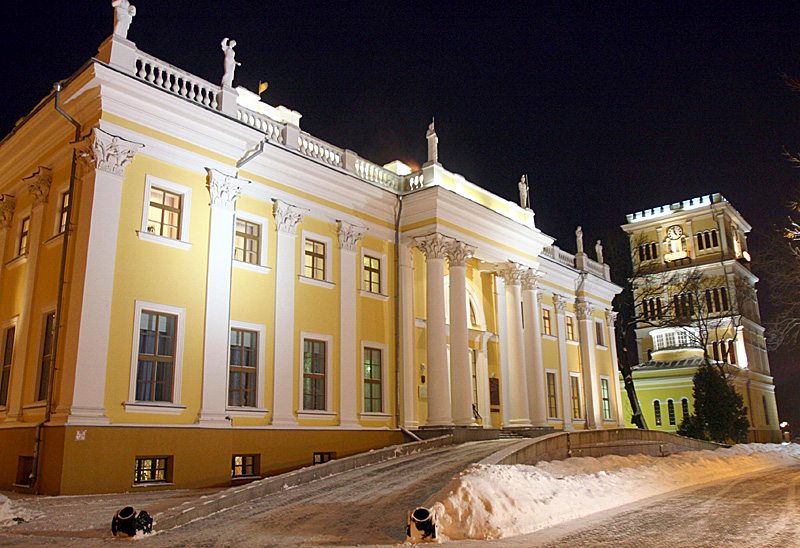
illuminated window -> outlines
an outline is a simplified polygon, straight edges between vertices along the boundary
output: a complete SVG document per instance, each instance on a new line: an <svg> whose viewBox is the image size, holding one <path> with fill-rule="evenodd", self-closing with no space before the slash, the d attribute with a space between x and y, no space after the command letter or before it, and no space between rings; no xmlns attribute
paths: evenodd
<svg viewBox="0 0 800 548"><path fill-rule="evenodd" d="M547 372L546 375L547 390L548 406L548 418L558 418L556 375L552 372Z"/></svg>
<svg viewBox="0 0 800 548"><path fill-rule="evenodd" d="M581 419L581 408L580 385L580 381L578 375L570 375L570 389L572 413L572 419Z"/></svg>
<svg viewBox="0 0 800 548"><path fill-rule="evenodd" d="M383 386L382 363L382 349L365 347L363 351L364 353L364 373L363 377L364 383L364 412L370 412L379 413L383 412L383 402L382 397Z"/></svg>
<svg viewBox="0 0 800 548"><path fill-rule="evenodd" d="M303 356L303 410L325 410L326 406L326 342L321 340L305 339L303 342L304 349Z"/></svg>
<svg viewBox="0 0 800 548"><path fill-rule="evenodd" d="M669 424L672 426L676 425L676 417L674 403L672 399L668 400L668 410Z"/></svg>
<svg viewBox="0 0 800 548"><path fill-rule="evenodd" d="M228 405L235 407L255 407L257 394L258 348L258 333L240 329L230 329L230 355L228 393Z"/></svg>
<svg viewBox="0 0 800 548"><path fill-rule="evenodd" d="M67 220L70 204L70 195L69 191L63 192L60 197L58 233L65 233Z"/></svg>
<svg viewBox="0 0 800 548"><path fill-rule="evenodd" d="M136 463L134 484L157 483L166 483L170 481L169 474L169 463L172 458L166 457L136 457Z"/></svg>
<svg viewBox="0 0 800 548"><path fill-rule="evenodd" d="M243 455L233 455L232 460L232 478L253 476L258 473L258 460L259 455L251 454L247 454Z"/></svg>
<svg viewBox="0 0 800 548"><path fill-rule="evenodd" d="M310 239L305 239L304 266L304 276L310 278L318 280L326 280L326 245L322 242Z"/></svg>
<svg viewBox="0 0 800 548"><path fill-rule="evenodd" d="M372 293L381 294L381 259L367 255L363 255L363 262L364 284L364 290Z"/></svg>
<svg viewBox="0 0 800 548"><path fill-rule="evenodd" d="M53 355L53 345L55 333L55 311L45 315L44 320L44 326L42 338L43 341L42 346L37 394L37 399L40 401L47 399L50 382L51 369L53 366L54 353Z"/></svg>
<svg viewBox="0 0 800 548"><path fill-rule="evenodd" d="M182 195L153 186L150 189L147 229L148 233L173 239L180 239Z"/></svg>
<svg viewBox="0 0 800 548"><path fill-rule="evenodd" d="M655 420L656 426L661 426L662 424L661 413L661 409L660 402L658 401L653 401Z"/></svg>
<svg viewBox="0 0 800 548"><path fill-rule="evenodd" d="M566 318L566 330L567 340L576 341L576 337L574 321L574 317L567 314Z"/></svg>
<svg viewBox="0 0 800 548"><path fill-rule="evenodd" d="M261 227L257 224L237 218L234 245L234 259L243 262L253 264L260 264L260 255Z"/></svg>
<svg viewBox="0 0 800 548"><path fill-rule="evenodd" d="M542 308L542 333L546 335L552 335L552 324L551 311L546 308Z"/></svg>
<svg viewBox="0 0 800 548"><path fill-rule="evenodd" d="M2 339L3 343L2 354L2 369L0 372L0 406L7 406L7 400L11 366L12 361L15 335L15 327L13 326L6 329Z"/></svg>
<svg viewBox="0 0 800 548"><path fill-rule="evenodd" d="M172 402L175 362L177 316L151 311L143 310L140 317L138 355L135 400L139 401Z"/></svg>
<svg viewBox="0 0 800 548"><path fill-rule="evenodd" d="M313 455L313 465L322 464L330 461L335 458L335 452L314 452Z"/></svg>
<svg viewBox="0 0 800 548"><path fill-rule="evenodd" d="M17 256L21 256L28 253L29 240L30 220L30 215L21 220L20 224L17 251Z"/></svg>
<svg viewBox="0 0 800 548"><path fill-rule="evenodd" d="M605 378L601 378L600 381L601 395L601 399L603 412L603 416L604 420L612 420L612 416L609 383L609 379Z"/></svg>
<svg viewBox="0 0 800 548"><path fill-rule="evenodd" d="M605 346L604 333L604 326L602 321L595 321L595 331L596 339L595 343L599 346Z"/></svg>

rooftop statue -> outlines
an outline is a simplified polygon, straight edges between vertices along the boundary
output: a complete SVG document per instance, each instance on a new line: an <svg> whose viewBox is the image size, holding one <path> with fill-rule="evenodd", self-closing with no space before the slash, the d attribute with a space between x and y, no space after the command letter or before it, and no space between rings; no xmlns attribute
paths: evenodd
<svg viewBox="0 0 800 548"><path fill-rule="evenodd" d="M236 40L229 40L226 36L221 43L222 50L224 53L224 71L222 79L222 86L232 87L235 69L236 67L242 64L236 61L235 60L235 53L233 49L236 45Z"/></svg>
<svg viewBox="0 0 800 548"><path fill-rule="evenodd" d="M524 209L530 209L529 190L527 179L527 175L523 175L518 185L520 196L520 206Z"/></svg>
<svg viewBox="0 0 800 548"><path fill-rule="evenodd" d="M582 253L584 252L583 243L583 234L581 226L578 226L576 231L575 233L576 235L577 253Z"/></svg>
<svg viewBox="0 0 800 548"><path fill-rule="evenodd" d="M114 35L127 40L127 34L133 18L136 14L136 10L135 6L131 5L128 0L112 0L112 5L115 9L115 21L113 33Z"/></svg>

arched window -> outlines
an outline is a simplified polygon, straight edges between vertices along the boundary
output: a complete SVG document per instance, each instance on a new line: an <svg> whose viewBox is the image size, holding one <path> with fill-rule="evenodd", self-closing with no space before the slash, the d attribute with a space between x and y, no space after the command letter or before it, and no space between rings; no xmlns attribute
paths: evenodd
<svg viewBox="0 0 800 548"><path fill-rule="evenodd" d="M658 401L654 401L653 404L654 408L655 420L656 426L661 426L662 424L661 417L661 413L660 402Z"/></svg>
<svg viewBox="0 0 800 548"><path fill-rule="evenodd" d="M675 409L673 400L669 399L671 400L668 400L668 410L669 424L672 426L676 425L676 420Z"/></svg>
<svg viewBox="0 0 800 548"><path fill-rule="evenodd" d="M689 417L689 403L688 399L684 398L681 401L682 406L683 420L687 420Z"/></svg>

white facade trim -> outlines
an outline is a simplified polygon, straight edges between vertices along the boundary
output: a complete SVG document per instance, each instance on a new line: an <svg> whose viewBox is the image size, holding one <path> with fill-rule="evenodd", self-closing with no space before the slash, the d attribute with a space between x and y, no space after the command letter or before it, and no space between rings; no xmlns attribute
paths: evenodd
<svg viewBox="0 0 800 548"><path fill-rule="evenodd" d="M248 412L248 417L250 412L259 412L266 413L264 400L265 394L265 368L266 326L261 324L230 319L230 329L237 329L249 331L257 333L258 337L256 387L257 385L256 402L256 407L230 406L227 403L227 396L229 388L230 374L226 376L226 411L243 412ZM230 352L228 358L228 368L230 368Z"/></svg>
<svg viewBox="0 0 800 548"><path fill-rule="evenodd" d="M302 229L301 234L302 241L301 246L299 277L302 282L331 288L335 286L332 280L333 242L331 237L325 236ZM324 244L325 250L324 275L324 281L305 276L305 252L307 240L312 240ZM320 280L324 284L319 284ZM326 282L331 285L325 285Z"/></svg>
<svg viewBox="0 0 800 548"><path fill-rule="evenodd" d="M244 261L233 260L233 265L241 268L253 270L257 272L270 272L267 266L268 254L268 240L269 220L261 216L237 209L235 213L235 219L240 219L254 224L259 225L259 244L258 264L249 263Z"/></svg>
<svg viewBox="0 0 800 548"><path fill-rule="evenodd" d="M361 393L361 399L359 407L361 416L380 417L384 416L391 417L387 410L389 409L388 392L389 369L388 364L389 354L388 349L388 345L379 342L362 340L361 342L359 376L359 384L362 388ZM364 372L365 348L379 349L381 353L381 412L368 412L364 411L365 394L363 389L365 385Z"/></svg>
<svg viewBox="0 0 800 548"><path fill-rule="evenodd" d="M188 239L191 205L192 188L147 174L145 180L144 196L143 200L141 224L138 234L139 239L182 249L188 249L192 246ZM150 191L153 186L181 195L179 239L174 239L150 233L147 228L148 216L150 204Z"/></svg>
<svg viewBox="0 0 800 548"><path fill-rule="evenodd" d="M298 402L297 409L298 418L316 418L315 415L325 418L335 417L337 413L333 411L332 407L333 373L332 369L333 337L330 335L300 331L299 366L298 374L299 382ZM325 410L306 410L303 406L303 394L304 344L306 340L313 340L325 342Z"/></svg>

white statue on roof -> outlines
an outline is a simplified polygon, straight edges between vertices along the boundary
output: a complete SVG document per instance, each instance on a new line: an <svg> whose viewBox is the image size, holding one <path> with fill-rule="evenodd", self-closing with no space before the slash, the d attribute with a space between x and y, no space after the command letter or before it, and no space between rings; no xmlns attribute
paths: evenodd
<svg viewBox="0 0 800 548"><path fill-rule="evenodd" d="M435 130L435 118L429 126L426 136L428 147L428 163L438 163L438 137Z"/></svg>
<svg viewBox="0 0 800 548"><path fill-rule="evenodd" d="M601 240L597 240L595 247L597 258L597 262L603 264L604 262L603 252L603 248Z"/></svg>
<svg viewBox="0 0 800 548"><path fill-rule="evenodd" d="M115 9L115 21L113 33L114 35L127 40L127 34L133 18L136 14L136 10L135 6L131 5L128 0L112 0L112 5Z"/></svg>
<svg viewBox="0 0 800 548"><path fill-rule="evenodd" d="M520 206L524 209L530 209L529 188L527 177L527 175L523 175L518 185L520 196Z"/></svg>
<svg viewBox="0 0 800 548"><path fill-rule="evenodd" d="M576 232L575 231L576 237L577 253L582 253L584 252L583 243L583 234L582 227L578 225Z"/></svg>
<svg viewBox="0 0 800 548"><path fill-rule="evenodd" d="M226 36L221 43L222 50L224 53L224 71L222 81L222 86L232 87L235 68L242 64L236 61L235 60L235 53L233 49L236 45L236 40L229 40Z"/></svg>

